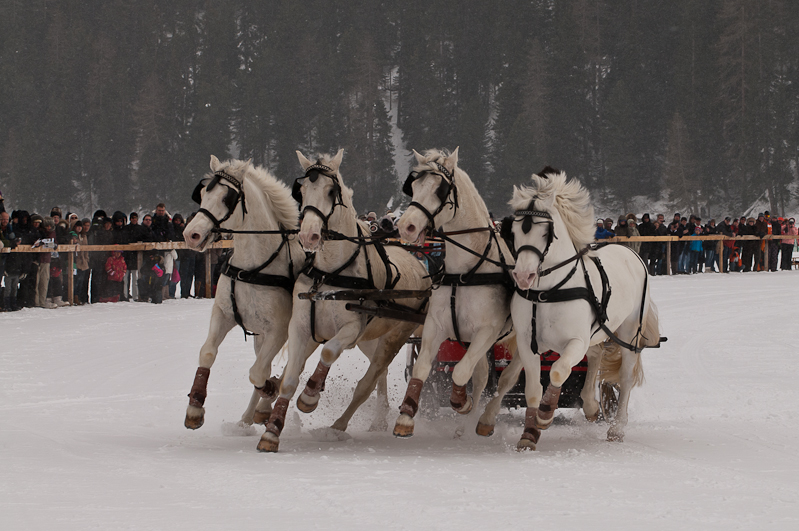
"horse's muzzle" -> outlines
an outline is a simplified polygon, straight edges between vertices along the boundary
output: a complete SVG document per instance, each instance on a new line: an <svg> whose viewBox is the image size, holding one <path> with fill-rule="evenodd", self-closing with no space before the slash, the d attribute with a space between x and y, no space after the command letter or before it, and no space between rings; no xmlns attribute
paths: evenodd
<svg viewBox="0 0 799 531"><path fill-rule="evenodd" d="M525 290L529 289L532 287L536 277L536 272L516 271L515 269L512 273L513 278L516 284L520 289Z"/></svg>

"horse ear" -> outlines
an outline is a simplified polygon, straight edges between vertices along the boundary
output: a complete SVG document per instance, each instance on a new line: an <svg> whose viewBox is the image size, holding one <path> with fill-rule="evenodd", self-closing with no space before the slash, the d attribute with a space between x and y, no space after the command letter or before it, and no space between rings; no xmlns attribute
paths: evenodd
<svg viewBox="0 0 799 531"><path fill-rule="evenodd" d="M458 160L458 155L459 147L456 147L454 151L444 160L444 166L450 173L454 172L455 167L457 166Z"/></svg>
<svg viewBox="0 0 799 531"><path fill-rule="evenodd" d="M417 165L422 165L426 163L426 160L424 156L420 154L414 149L415 150L412 150L417 162Z"/></svg>
<svg viewBox="0 0 799 531"><path fill-rule="evenodd" d="M344 150L342 147L337 153L333 159L329 162L329 166L335 171L339 171L338 170L343 159Z"/></svg>
<svg viewBox="0 0 799 531"><path fill-rule="evenodd" d="M249 158L245 163L245 165L252 165L253 159L254 158Z"/></svg>
<svg viewBox="0 0 799 531"><path fill-rule="evenodd" d="M313 163L309 160L298 150L296 152L299 162L303 170L307 170L307 168L311 166Z"/></svg>
<svg viewBox="0 0 799 531"><path fill-rule="evenodd" d="M217 172L221 168L222 164L216 156L212 154L210 160L210 168L213 172Z"/></svg>

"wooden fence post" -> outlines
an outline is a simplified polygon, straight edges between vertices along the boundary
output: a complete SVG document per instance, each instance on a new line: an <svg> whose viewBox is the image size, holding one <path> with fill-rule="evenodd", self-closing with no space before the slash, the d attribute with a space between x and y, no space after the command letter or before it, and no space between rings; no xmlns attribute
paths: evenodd
<svg viewBox="0 0 799 531"><path fill-rule="evenodd" d="M719 267L719 272L722 273L724 272L724 262L723 258L724 240L718 240L717 251Z"/></svg>
<svg viewBox="0 0 799 531"><path fill-rule="evenodd" d="M672 241L668 241L670 242L667 242L666 263L666 267L667 275L672 275L671 266L672 243Z"/></svg>
<svg viewBox="0 0 799 531"><path fill-rule="evenodd" d="M67 259L68 265L67 270L68 270L67 293L68 301L69 305L72 305L74 301L74 278L73 274L74 268L74 252L68 252L68 261Z"/></svg>

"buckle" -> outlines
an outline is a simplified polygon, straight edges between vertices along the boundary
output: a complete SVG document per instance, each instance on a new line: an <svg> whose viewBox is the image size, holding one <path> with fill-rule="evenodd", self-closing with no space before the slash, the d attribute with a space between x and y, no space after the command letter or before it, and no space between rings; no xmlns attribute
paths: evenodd
<svg viewBox="0 0 799 531"><path fill-rule="evenodd" d="M537 302L545 303L547 300L546 291L542 291L538 293L537 298Z"/></svg>

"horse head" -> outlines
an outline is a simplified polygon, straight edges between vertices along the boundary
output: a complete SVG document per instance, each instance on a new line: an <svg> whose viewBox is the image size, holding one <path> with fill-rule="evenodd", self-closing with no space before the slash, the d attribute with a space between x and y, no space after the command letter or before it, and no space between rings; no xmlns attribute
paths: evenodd
<svg viewBox="0 0 799 531"><path fill-rule="evenodd" d="M594 212L588 191L575 179L567 180L566 173L547 167L541 173L532 175L532 186L514 187L513 197L509 203L514 211L514 217L503 223L511 223L510 231L507 226L502 230L512 243L517 257L512 277L519 288L525 290L530 289L540 278L544 261L548 260L550 264L568 259L594 241Z"/></svg>
<svg viewBox="0 0 799 531"><path fill-rule="evenodd" d="M513 217L502 223L511 223L510 232L514 248L513 251L517 256L512 276L517 286L523 290L531 289L539 274L543 263L548 253L554 238L554 220L558 215L555 206L555 194L539 195L537 189L530 187L514 187L513 199L509 202L514 211Z"/></svg>
<svg viewBox="0 0 799 531"><path fill-rule="evenodd" d="M337 214L338 207L348 207L344 200L349 199L351 192L343 186L339 170L344 150L340 149L334 157L324 155L319 157L315 163L306 158L301 152L296 151L300 164L305 172L302 177L296 179L292 192L295 199L300 205L300 225L299 240L305 250L309 252L316 252L322 250L323 240L323 231L328 228L328 224L333 216Z"/></svg>
<svg viewBox="0 0 799 531"><path fill-rule="evenodd" d="M402 191L413 199L397 224L402 241L421 243L427 229L434 229L441 226L453 218L458 204L456 186L454 180L458 159L458 147L449 155L436 150L429 150L423 155L413 151L417 164L406 180Z"/></svg>
<svg viewBox="0 0 799 531"><path fill-rule="evenodd" d="M247 211L246 207L244 189L244 180L252 159L245 161L233 160L223 163L212 154L210 165L212 173L208 174L199 182L191 198L200 205L197 215L186 227L183 233L186 244L191 248L203 252L218 236L212 230L223 228L234 229L240 226Z"/></svg>

